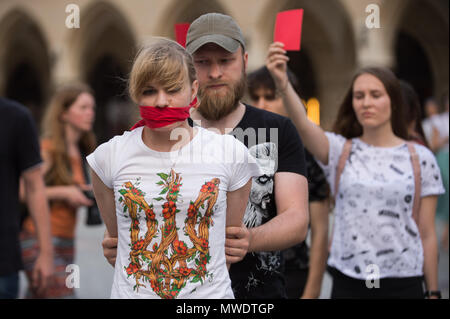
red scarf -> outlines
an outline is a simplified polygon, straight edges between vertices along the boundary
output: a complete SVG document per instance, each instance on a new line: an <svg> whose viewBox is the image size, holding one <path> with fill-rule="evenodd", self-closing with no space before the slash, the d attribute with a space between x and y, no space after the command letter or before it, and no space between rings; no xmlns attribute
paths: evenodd
<svg viewBox="0 0 450 319"><path fill-rule="evenodd" d="M139 106L142 119L135 124L131 129L132 130L142 126L146 126L152 129L163 127L177 122L186 120L190 115L189 110L197 104L197 98L195 98L188 106L184 107L166 107L144 106Z"/></svg>

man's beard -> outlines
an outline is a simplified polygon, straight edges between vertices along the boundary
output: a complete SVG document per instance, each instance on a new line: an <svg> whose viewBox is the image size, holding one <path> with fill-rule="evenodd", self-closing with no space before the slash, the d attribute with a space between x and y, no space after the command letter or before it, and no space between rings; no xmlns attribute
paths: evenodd
<svg viewBox="0 0 450 319"><path fill-rule="evenodd" d="M226 84L225 88L227 92L217 92L204 86L199 88L199 92L200 104L197 109L206 120L215 121L219 120L236 110L245 92L247 83L245 73L243 70L240 80L235 83L230 84L221 82L221 81L207 83L207 86L218 84Z"/></svg>

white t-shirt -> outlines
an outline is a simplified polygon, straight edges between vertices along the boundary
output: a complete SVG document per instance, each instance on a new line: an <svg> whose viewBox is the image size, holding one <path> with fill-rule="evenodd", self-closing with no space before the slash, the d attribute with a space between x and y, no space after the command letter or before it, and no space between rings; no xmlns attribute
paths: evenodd
<svg viewBox="0 0 450 319"><path fill-rule="evenodd" d="M434 115L431 117L426 119L422 122L422 126L424 131L425 137L430 144L432 138L433 132L433 128L437 129L441 139L448 138L449 136L449 111L443 113ZM449 150L449 143L447 142L443 147L443 149Z"/></svg>
<svg viewBox="0 0 450 319"><path fill-rule="evenodd" d="M142 140L143 126L134 130L115 137L98 147L87 159L89 164L106 186L113 189L114 193L118 228L118 247L111 298L234 298L226 265L224 246L225 242L226 210L227 191L233 191L242 187L254 176L258 176L260 172L255 160L248 152L246 147L232 136L217 134L201 128L196 128L197 133L192 140L178 151L170 152L158 152L147 147Z"/></svg>
<svg viewBox="0 0 450 319"><path fill-rule="evenodd" d="M366 280L371 272L375 269L372 265L378 266L380 278L393 277L410 277L423 275L423 249L418 228L412 217L412 209L414 193L414 183L413 170L408 149L406 143L399 146L386 148L372 146L363 142L358 138L354 138L352 149L340 178L339 193L336 197L334 225L331 250L328 264L348 276L358 279ZM444 193L440 171L433 154L425 147L415 144L415 148L419 158L421 170L421 197ZM326 134L329 141L329 162L326 166L318 161L325 173L333 194L334 190L336 168L346 139L342 136L327 132Z"/></svg>

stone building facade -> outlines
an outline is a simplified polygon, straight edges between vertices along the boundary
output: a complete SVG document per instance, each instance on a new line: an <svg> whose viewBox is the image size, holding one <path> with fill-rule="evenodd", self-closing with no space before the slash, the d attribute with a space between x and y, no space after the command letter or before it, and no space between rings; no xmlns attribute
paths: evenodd
<svg viewBox="0 0 450 319"><path fill-rule="evenodd" d="M304 8L302 51L289 53L291 60L289 65L299 77L306 98L316 97L321 103L321 125L326 129L330 128L342 99L356 70L363 66L380 65L392 68L398 76L412 83L423 100L430 96L439 97L449 90L449 0L126 0L0 0L0 95L17 99L32 109L34 115L38 121L52 92L57 85L72 81L84 81L91 85L95 91L98 108L96 131L102 141L126 128L134 120L136 108L131 105L126 94L126 78L137 47L153 36L174 37L174 23L191 22L202 13L219 12L233 16L244 31L249 55L249 71L263 65L268 45L272 42L276 13L287 9ZM80 28L67 28L66 21L71 13L69 4L75 4L80 12ZM369 28L366 22L374 5L379 9L379 28Z"/></svg>

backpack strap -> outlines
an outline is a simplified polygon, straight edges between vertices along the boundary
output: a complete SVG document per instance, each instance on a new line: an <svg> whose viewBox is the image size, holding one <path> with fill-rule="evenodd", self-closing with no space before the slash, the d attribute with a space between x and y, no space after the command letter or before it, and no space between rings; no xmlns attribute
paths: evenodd
<svg viewBox="0 0 450 319"><path fill-rule="evenodd" d="M414 147L414 143L410 142L406 142L410 155L411 162L413 170L414 181L415 189L414 195L412 212L412 216L418 226L418 221L420 209L421 199L421 171L420 167L419 158Z"/></svg>
<svg viewBox="0 0 450 319"><path fill-rule="evenodd" d="M336 198L338 193L340 178L344 168L347 160L349 157L351 151L352 145L352 141L351 139L347 139L343 147L338 163L336 170L334 190L334 203L336 203ZM331 249L332 240L334 232L334 225L333 227L329 238L328 246L328 250L330 253Z"/></svg>
<svg viewBox="0 0 450 319"><path fill-rule="evenodd" d="M345 166L347 160L350 154L352 145L352 140L348 138L345 143L342 150L336 170L335 182L334 189L334 196L335 200L338 193L340 178Z"/></svg>

